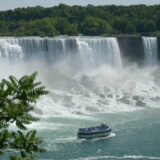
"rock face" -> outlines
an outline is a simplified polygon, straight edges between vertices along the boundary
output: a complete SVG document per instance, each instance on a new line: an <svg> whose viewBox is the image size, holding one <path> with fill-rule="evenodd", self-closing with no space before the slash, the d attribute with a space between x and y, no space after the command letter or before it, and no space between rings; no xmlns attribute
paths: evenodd
<svg viewBox="0 0 160 160"><path fill-rule="evenodd" d="M157 42L158 44L158 60L160 60L160 38L159 37Z"/></svg>
<svg viewBox="0 0 160 160"><path fill-rule="evenodd" d="M137 62L138 64L142 64L143 62L144 57L144 53L142 41L142 37L120 37L119 36L118 41L120 48L121 53L123 58L125 58L127 61L132 62Z"/></svg>
<svg viewBox="0 0 160 160"><path fill-rule="evenodd" d="M140 65L144 65L145 61L146 53L145 48L150 52L150 50L154 49L152 45L158 46L157 47L157 59L160 60L160 38L157 38L157 40L158 41L154 42L158 44L146 44L149 46L145 46L144 47L143 39L150 39L155 37L147 37L135 36L131 36L127 37L126 36L122 37L117 37L121 53L122 58L128 61L123 61L129 63L133 63L135 62L139 64ZM154 55L149 55L150 57L154 57ZM149 48L147 49L146 47L147 47ZM149 52L148 54L150 54Z"/></svg>

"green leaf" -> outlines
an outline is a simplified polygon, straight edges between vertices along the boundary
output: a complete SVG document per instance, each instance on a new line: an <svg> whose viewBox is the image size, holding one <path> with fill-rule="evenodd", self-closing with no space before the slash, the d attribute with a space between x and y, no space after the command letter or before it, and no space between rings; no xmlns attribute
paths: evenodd
<svg viewBox="0 0 160 160"><path fill-rule="evenodd" d="M38 145L42 143L42 139L36 136L38 131L34 130L28 132L28 133L24 134L21 130L26 130L27 126L26 125L38 120L38 118L34 117L29 113L34 110L33 102L37 102L38 98L43 95L48 94L48 92L45 88L45 86L41 86L41 82L35 82L38 72L34 72L33 74L29 75L25 75L19 79L17 79L13 76L9 76L8 80L3 79L0 83L0 138L0 154L5 153L5 149L13 149L17 151L19 151L10 157L13 160L31 160L35 155L36 154L34 153L46 151L45 150L41 148L40 149ZM20 130L10 132L9 131L4 128L6 128L12 125L14 122L16 125Z"/></svg>

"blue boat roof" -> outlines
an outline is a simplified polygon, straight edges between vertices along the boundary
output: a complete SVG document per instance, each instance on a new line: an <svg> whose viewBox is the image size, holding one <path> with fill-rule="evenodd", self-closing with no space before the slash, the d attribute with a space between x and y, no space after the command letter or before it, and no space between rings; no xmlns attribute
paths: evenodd
<svg viewBox="0 0 160 160"><path fill-rule="evenodd" d="M105 130L109 128L110 127L104 124L99 125L101 126L90 127L86 128L80 128L79 131L81 132L90 131L101 130Z"/></svg>

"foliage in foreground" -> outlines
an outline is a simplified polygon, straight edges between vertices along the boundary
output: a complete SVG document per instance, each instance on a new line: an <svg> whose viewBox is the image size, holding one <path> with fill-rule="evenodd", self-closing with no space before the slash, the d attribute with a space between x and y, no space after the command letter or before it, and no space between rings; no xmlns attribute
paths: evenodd
<svg viewBox="0 0 160 160"><path fill-rule="evenodd" d="M3 79L0 83L0 156L4 154L9 151L14 153L10 157L11 160L30 160L34 158L36 152L41 152L46 151L38 146L38 145L42 143L42 139L36 136L37 133L36 130L32 130L28 132L23 133L21 130L27 130L27 129L26 125L30 124L34 121L37 121L38 119L34 117L29 113L34 110L34 105L40 96L44 95L48 93L44 86L41 86L41 82L35 82L36 77L38 73L36 72L31 75L30 76L26 75L19 79L17 79L13 76L9 76L9 80L7 80ZM13 125L16 125L17 129L17 131L10 131L9 127Z"/></svg>

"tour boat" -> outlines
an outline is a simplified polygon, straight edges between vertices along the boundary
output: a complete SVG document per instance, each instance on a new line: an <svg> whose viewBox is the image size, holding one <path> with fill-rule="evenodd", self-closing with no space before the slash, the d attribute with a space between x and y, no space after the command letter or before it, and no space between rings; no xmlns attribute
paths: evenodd
<svg viewBox="0 0 160 160"><path fill-rule="evenodd" d="M107 125L106 124L102 124L99 126L92 127L86 128L81 128L79 129L77 134L78 138L83 139L89 139L101 137L105 137L109 136L111 132L111 128Z"/></svg>

